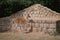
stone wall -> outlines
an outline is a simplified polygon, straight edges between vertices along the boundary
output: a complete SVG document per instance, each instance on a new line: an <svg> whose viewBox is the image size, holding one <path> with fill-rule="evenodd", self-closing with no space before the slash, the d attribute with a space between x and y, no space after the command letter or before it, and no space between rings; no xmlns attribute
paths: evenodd
<svg viewBox="0 0 60 40"><path fill-rule="evenodd" d="M25 32L39 32L50 33L54 33L56 30L56 22L55 21L51 21L41 20L39 22L37 21L33 22L21 23L14 22L12 25L12 31L17 31L20 32L18 31Z"/></svg>
<svg viewBox="0 0 60 40"><path fill-rule="evenodd" d="M9 18L7 17L5 18L0 18L0 32L2 32L9 31L11 27L10 21L11 22Z"/></svg>

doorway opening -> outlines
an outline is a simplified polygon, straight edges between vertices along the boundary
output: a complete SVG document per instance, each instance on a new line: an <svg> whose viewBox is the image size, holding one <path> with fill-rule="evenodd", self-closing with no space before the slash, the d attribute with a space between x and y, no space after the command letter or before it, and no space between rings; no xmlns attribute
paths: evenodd
<svg viewBox="0 0 60 40"><path fill-rule="evenodd" d="M59 34L60 33L60 20L56 22L56 30Z"/></svg>

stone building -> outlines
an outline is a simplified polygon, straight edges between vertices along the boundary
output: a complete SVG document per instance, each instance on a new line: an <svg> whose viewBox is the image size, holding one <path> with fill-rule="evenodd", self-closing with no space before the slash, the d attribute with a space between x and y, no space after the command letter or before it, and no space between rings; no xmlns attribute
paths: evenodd
<svg viewBox="0 0 60 40"><path fill-rule="evenodd" d="M18 13L13 14L9 17L10 21L11 22L9 22L11 27L10 28L11 31L16 31L29 32L41 32L48 33L52 33L57 31L60 32L59 27L60 29L60 24L59 26L60 22L60 14L54 11L53 11L50 9L39 4L34 4L36 5L33 5L23 10L16 12Z"/></svg>

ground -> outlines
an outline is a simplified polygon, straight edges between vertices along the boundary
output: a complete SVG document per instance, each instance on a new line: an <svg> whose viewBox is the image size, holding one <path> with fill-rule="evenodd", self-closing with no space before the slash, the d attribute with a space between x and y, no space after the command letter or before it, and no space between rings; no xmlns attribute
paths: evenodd
<svg viewBox="0 0 60 40"><path fill-rule="evenodd" d="M34 32L30 33L26 33L14 32L7 32L3 33L0 33L0 40L60 40L60 36L54 36L42 33L35 32L37 33Z"/></svg>

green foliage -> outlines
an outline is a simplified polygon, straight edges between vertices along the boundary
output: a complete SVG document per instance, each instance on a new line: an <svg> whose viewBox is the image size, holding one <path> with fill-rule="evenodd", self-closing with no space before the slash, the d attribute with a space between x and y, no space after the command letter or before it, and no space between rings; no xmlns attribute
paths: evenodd
<svg viewBox="0 0 60 40"><path fill-rule="evenodd" d="M52 4L50 8L53 10L58 11L56 12L60 12L60 0L55 0Z"/></svg>
<svg viewBox="0 0 60 40"><path fill-rule="evenodd" d="M4 1L0 1L0 17L7 16L8 16L13 13L19 10L20 4L19 3L14 1L14 2L6 0L2 0Z"/></svg>
<svg viewBox="0 0 60 40"><path fill-rule="evenodd" d="M50 8L53 10L55 10L59 12L60 12L60 7L59 9L60 5L60 0L0 0L0 17L8 16L11 15L11 14L23 9L30 6L34 4L41 4Z"/></svg>

